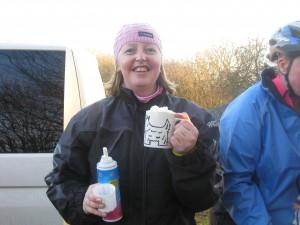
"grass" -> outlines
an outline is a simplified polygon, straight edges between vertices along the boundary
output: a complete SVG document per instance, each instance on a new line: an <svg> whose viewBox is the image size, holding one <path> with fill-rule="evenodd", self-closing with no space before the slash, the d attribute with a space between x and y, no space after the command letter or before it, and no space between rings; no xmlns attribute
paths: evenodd
<svg viewBox="0 0 300 225"><path fill-rule="evenodd" d="M203 211L205 212L196 213L196 216L195 217L197 225L209 225L209 222L208 211Z"/></svg>

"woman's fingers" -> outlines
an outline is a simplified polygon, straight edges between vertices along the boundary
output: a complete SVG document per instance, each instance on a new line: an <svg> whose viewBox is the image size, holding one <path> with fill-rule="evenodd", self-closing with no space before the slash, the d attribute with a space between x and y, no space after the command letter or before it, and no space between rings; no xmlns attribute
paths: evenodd
<svg viewBox="0 0 300 225"><path fill-rule="evenodd" d="M106 216L106 213L100 211L98 210L105 207L105 205L100 197L94 194L93 189L94 186L98 184L91 184L85 194L85 196L83 202L83 211L87 214L93 214L102 217Z"/></svg>
<svg viewBox="0 0 300 225"><path fill-rule="evenodd" d="M178 153L186 153L190 151L195 145L197 141L199 133L198 130L193 124L186 113L176 113L176 118L180 118L181 119L179 123L175 126L174 132L171 138L171 143L175 149Z"/></svg>

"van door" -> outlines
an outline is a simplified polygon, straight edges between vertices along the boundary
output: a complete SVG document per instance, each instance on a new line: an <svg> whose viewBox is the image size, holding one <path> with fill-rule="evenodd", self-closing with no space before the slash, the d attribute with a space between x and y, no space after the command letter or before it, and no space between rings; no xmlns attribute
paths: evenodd
<svg viewBox="0 0 300 225"><path fill-rule="evenodd" d="M59 48L59 50L0 49L0 225L56 225L63 224L63 220L46 196L46 185L43 178L52 170L52 153L63 130L72 116L82 108L105 97L105 93L97 63L96 58L84 51L75 51Z"/></svg>

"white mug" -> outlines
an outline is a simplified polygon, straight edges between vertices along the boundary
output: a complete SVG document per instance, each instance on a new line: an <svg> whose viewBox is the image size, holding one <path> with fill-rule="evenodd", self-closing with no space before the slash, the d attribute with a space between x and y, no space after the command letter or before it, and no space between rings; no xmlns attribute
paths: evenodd
<svg viewBox="0 0 300 225"><path fill-rule="evenodd" d="M170 143L170 139L173 133L176 122L181 119L175 118L175 112L171 111L166 107L162 107L154 106L150 108L152 109L146 111L145 121L144 138L144 145L145 147L156 148L164 148L162 149L172 148L171 144Z"/></svg>
<svg viewBox="0 0 300 225"><path fill-rule="evenodd" d="M117 207L116 194L116 190L114 185L109 183L105 183L101 184L98 184L93 188L94 194L100 197L103 201L105 205L105 207L100 209L101 208L97 209L102 212L106 212L107 213L112 211Z"/></svg>

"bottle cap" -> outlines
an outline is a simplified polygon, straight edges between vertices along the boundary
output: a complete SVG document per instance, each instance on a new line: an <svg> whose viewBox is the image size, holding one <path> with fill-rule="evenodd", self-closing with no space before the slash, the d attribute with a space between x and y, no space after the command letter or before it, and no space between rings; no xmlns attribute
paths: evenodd
<svg viewBox="0 0 300 225"><path fill-rule="evenodd" d="M109 155L108 157L108 152L107 147L103 147L103 155L101 156L101 160L99 160L105 162L110 161L108 162L112 161L112 159Z"/></svg>
<svg viewBox="0 0 300 225"><path fill-rule="evenodd" d="M116 161L111 158L113 157L108 156L108 152L107 147L103 147L103 155L101 157L99 164L100 167L105 168L115 167L116 165Z"/></svg>

